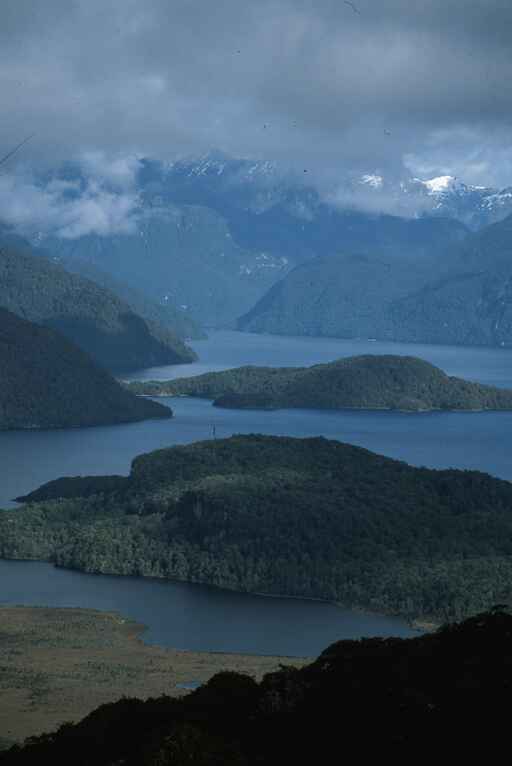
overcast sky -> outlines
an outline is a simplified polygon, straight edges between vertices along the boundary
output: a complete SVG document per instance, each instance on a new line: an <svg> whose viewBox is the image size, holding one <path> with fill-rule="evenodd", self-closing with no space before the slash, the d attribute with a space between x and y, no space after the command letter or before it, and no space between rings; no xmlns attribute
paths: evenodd
<svg viewBox="0 0 512 766"><path fill-rule="evenodd" d="M0 7L0 86L1 90L0 153L4 153L30 132L37 135L3 170L4 175L16 170L17 163L53 165L87 151L97 157L124 158L142 154L166 159L218 149L237 156L273 159L293 167L308 167L315 178L332 178L349 171L386 173L397 177L406 171L425 178L448 173L475 184L512 185L511 119L512 115L512 2L508 0L355 0L353 5L343 0L43 0L2 0Z"/></svg>

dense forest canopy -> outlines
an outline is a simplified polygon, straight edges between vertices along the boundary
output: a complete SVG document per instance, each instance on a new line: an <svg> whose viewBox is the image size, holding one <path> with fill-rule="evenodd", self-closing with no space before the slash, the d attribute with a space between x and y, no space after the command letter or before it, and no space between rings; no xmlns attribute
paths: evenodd
<svg viewBox="0 0 512 766"><path fill-rule="evenodd" d="M214 404L221 407L244 408L324 408L329 409L350 408L420 410L441 409L459 410L512 409L512 391L482 385L446 375L443 371L426 361L413 357L390 355L364 355L341 359L327 364L320 364L307 368L276 368L249 366L187 378L165 381L143 381L126 384L133 393L154 396L196 396L214 400Z"/></svg>
<svg viewBox="0 0 512 766"><path fill-rule="evenodd" d="M46 500L0 514L0 555L5 558L42 559L82 571L162 577L247 591L330 599L346 605L436 621L464 617L510 597L512 589L512 484L479 472L415 468L360 448L321 438L300 439L249 435L164 449L135 458L129 478L98 478L94 495L94 477L49 485L38 497Z"/></svg>
<svg viewBox="0 0 512 766"><path fill-rule="evenodd" d="M84 352L57 331L26 321L0 307L0 429L26 429L87 426L127 422L172 416L170 409L150 400L137 397L125 389L106 371L101 368Z"/></svg>

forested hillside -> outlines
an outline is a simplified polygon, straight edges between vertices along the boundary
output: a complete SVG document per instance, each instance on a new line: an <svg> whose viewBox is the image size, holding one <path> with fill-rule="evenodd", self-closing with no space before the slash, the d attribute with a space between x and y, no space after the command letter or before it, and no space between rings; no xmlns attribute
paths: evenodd
<svg viewBox="0 0 512 766"><path fill-rule="evenodd" d="M204 338L205 334L194 320L189 312L176 306L175 301L168 295L158 300L119 279L92 262L73 255L59 258L57 262L68 271L75 273L92 281L113 293L130 306L133 312L139 315L150 324L155 323L168 330L174 335L182 340Z"/></svg>
<svg viewBox="0 0 512 766"><path fill-rule="evenodd" d="M238 327L243 330L291 335L312 335L445 344L507 346L512 345L512 269L510 258L512 243L512 215L479 231L443 250L432 249L426 258L418 260L410 258L382 256L377 249L372 253L350 255L346 250L333 257L313 259L301 264L275 285L252 309L239 319Z"/></svg>
<svg viewBox="0 0 512 766"><path fill-rule="evenodd" d="M0 514L0 557L46 559L63 566L91 572L162 577L247 591L331 599L348 606L437 620L452 619L468 615L512 596L512 484L482 473L456 470L438 471L415 468L356 447L320 438L304 439L258 436L240 436L160 450L134 459L130 478L97 479L97 496L91 495L95 480L62 482L63 501L50 501L59 497L59 481L47 488L47 502ZM85 485L88 498L77 497Z"/></svg>
<svg viewBox="0 0 512 766"><path fill-rule="evenodd" d="M135 421L151 418L172 417L171 411L155 402L135 396L124 389L105 371L94 363L89 357L57 332L22 319L4 309L0 309L0 429L25 429L87 426Z"/></svg>
<svg viewBox="0 0 512 766"><path fill-rule="evenodd" d="M307 368L268 368L251 366L167 381L130 382L126 387L134 393L155 396L195 396L214 400L215 406L235 408L318 408L335 409L350 408L419 410L446 409L455 410L512 409L512 391L490 387L449 376L433 365L418 358L388 355L367 355L347 358Z"/></svg>
<svg viewBox="0 0 512 766"><path fill-rule="evenodd" d="M0 246L0 306L22 317L59 331L88 353L100 364L110 370L125 370L162 364L182 363L195 359L195 354L168 330L156 324L150 324L132 311L130 307L111 292L89 280L67 272L63 268L43 257L34 255L27 246L13 248L8 245Z"/></svg>

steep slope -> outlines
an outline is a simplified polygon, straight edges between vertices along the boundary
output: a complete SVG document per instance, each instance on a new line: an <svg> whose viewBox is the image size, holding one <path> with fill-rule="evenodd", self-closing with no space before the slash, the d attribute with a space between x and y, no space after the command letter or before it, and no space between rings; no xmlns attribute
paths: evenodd
<svg viewBox="0 0 512 766"><path fill-rule="evenodd" d="M110 370L125 370L164 364L182 363L195 359L194 353L168 331L154 323L150 325L111 292L86 279L69 273L56 264L43 257L34 255L28 246L12 248L7 244L0 249L0 306L27 319L58 330L88 353L100 364Z"/></svg>
<svg viewBox="0 0 512 766"><path fill-rule="evenodd" d="M489 387L449 376L433 365L418 358L387 355L377 356L368 355L347 358L307 368L279 368L247 367L168 381L133 382L126 385L134 393L155 396L178 396L185 395L213 399L216 406L235 408L319 408L336 409L351 408L420 410L445 409L455 410L512 409L512 391Z"/></svg>
<svg viewBox="0 0 512 766"><path fill-rule="evenodd" d="M40 490L49 501L0 514L0 557L47 560L62 566L90 572L163 577L188 582L198 582L243 591L330 599L351 606L437 620L462 617L512 597L512 484L478 472L415 468L357 447L321 438L301 439L247 435L164 449L134 459L130 477L63 480ZM53 502L61 492L67 499ZM98 495L91 496L96 480Z"/></svg>
<svg viewBox="0 0 512 766"><path fill-rule="evenodd" d="M153 299L148 295L122 281L92 262L78 257L69 256L58 259L58 263L63 266L66 270L86 278L92 281L113 293L128 305L132 311L142 317L148 324L159 325L172 333L177 338L183 340L204 338L205 335L188 311L177 307L170 297L166 296L160 301Z"/></svg>
<svg viewBox="0 0 512 766"><path fill-rule="evenodd" d="M405 640L368 638L357 641L341 640L326 648L314 662L300 668L287 663L258 682L246 674L224 671L213 676L208 683L180 700L164 696L144 701L125 697L116 703L103 705L75 725L65 724L56 732L46 733L0 755L1 766L39 766L42 762L57 765L144 766L276 766L336 762L321 753L354 752L365 762L378 762L384 757L408 761L419 752L435 763L441 753L470 761L476 757L493 760L508 747L509 738L505 715L511 704L511 680L510 641L512 634L512 617L499 604L494 610L429 634Z"/></svg>
<svg viewBox="0 0 512 766"><path fill-rule="evenodd" d="M358 208L358 200L353 188L348 189L341 202L323 199L315 188L294 177L285 177L273 163L230 158L217 152L203 158L175 163L163 173L159 164L146 161L140 180L148 200L156 194L159 201L177 204L199 204L215 210L224 217L235 240L242 248L286 257L292 265L312 257L336 254L341 251L364 253L378 252L383 255L413 254L418 257L435 249L439 250L464 239L467 233L465 225L438 212L436 217L420 218L410 214L407 218L370 212ZM377 199L374 208L377 212L381 206Z"/></svg>
<svg viewBox="0 0 512 766"><path fill-rule="evenodd" d="M71 258L76 257L90 262L159 302L170 300L200 323L209 326L226 326L232 324L237 316L258 300L277 279L289 270L287 258L271 255L263 251L252 251L238 245L234 240L224 218L213 210L201 206L165 204L159 207L149 206L141 213L136 234L105 237L91 235L74 240L47 239L43 244L59 257Z"/></svg>
<svg viewBox="0 0 512 766"><path fill-rule="evenodd" d="M324 258L315 258L300 265L276 285L246 314L239 319L238 328L245 331L292 335L334 336L332 337L395 339L396 327L388 314L388 306L392 301L406 296L423 285L431 278L433 265L427 258L422 262L406 261L361 255L338 255ZM439 263L439 270L444 267Z"/></svg>
<svg viewBox="0 0 512 766"><path fill-rule="evenodd" d="M400 328L400 336L402 340L470 344L512 346L512 214L502 221L492 225L473 235L456 251L450 274L391 304L389 315L395 326Z"/></svg>
<svg viewBox="0 0 512 766"><path fill-rule="evenodd" d="M69 427L119 423L146 419L172 417L170 410L152 401L138 398L126 391L106 372L100 368L83 352L58 333L22 319L4 309L0 309L0 429Z"/></svg>
<svg viewBox="0 0 512 766"><path fill-rule="evenodd" d="M41 241L50 251L67 262L73 258L89 262L156 300L172 302L206 326L232 326L238 316L248 311L266 292L294 266L307 259L335 255L340 252L374 254L384 259L402 257L421 260L433 251L440 253L467 236L468 230L461 222L440 216L403 218L358 210L356 204L342 205L326 199L300 179L284 176L270 163L228 158L221 155L210 155L204 158L167 165L149 160L141 161L136 183L138 205L131 222L133 234L105 236L90 235L68 240L43 231ZM79 167L67 166L65 178L79 188L87 188Z"/></svg>
<svg viewBox="0 0 512 766"><path fill-rule="evenodd" d="M276 285L246 314L239 319L238 327L244 330L285 334L361 337L400 341L474 345L512 345L512 215L505 219L472 235L448 251L425 259L421 262L373 257L340 256L313 260L300 265Z"/></svg>

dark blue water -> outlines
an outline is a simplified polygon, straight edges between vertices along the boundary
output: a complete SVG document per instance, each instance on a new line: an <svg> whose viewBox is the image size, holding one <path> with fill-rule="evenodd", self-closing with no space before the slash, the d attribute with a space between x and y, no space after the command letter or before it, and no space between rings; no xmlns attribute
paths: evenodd
<svg viewBox="0 0 512 766"><path fill-rule="evenodd" d="M359 445L412 464L438 468L455 467L482 470L512 481L512 413L428 413L414 414L368 411L348 411L334 412L287 410L265 412L216 409L207 401L179 398L168 401L176 416L172 421L149 421L119 426L34 432L0 432L0 508L12 506L11 499L27 492L47 481L64 475L128 473L131 461L138 454L162 447L210 438L214 424L218 438L237 433L258 433L299 436L321 435ZM290 338L229 332L220 332L193 344L200 355L200 361L194 364L151 369L132 374L134 378L168 378L247 364L278 365L307 365L362 353L394 353L419 356L436 364L451 374L512 389L512 351L503 349L477 349L310 338Z"/></svg>
<svg viewBox="0 0 512 766"><path fill-rule="evenodd" d="M265 412L216 409L207 401L179 398L168 401L176 413L172 421L151 421L129 425L76 430L0 433L0 507L9 507L9 500L61 475L128 473L132 458L141 453L166 446L210 438L214 424L218 438L241 432L301 436L322 435L355 444L416 465L479 469L512 481L512 413L429 413L415 414L362 411L334 412L287 410ZM301 600L260 598L201 587L149 580L92 576L58 570L44 564L0 561L0 602L82 607L117 610L148 625L147 641L181 648L291 655L313 655L336 639L364 635L407 635L411 632L402 621L342 611L331 605ZM512 389L512 352L504 349L473 349L304 338L286 338L222 332L194 344L201 361L191 365L134 372L132 378L167 378L250 364L285 366L304 366L362 353L394 353L419 356L438 365L450 374Z"/></svg>
<svg viewBox="0 0 512 766"><path fill-rule="evenodd" d="M242 594L202 586L173 583L151 579L89 575L55 568L47 564L35 562L8 562L0 560L0 604L14 604L65 607L73 606L119 612L148 626L144 636L146 642L185 650L234 652L291 656L315 656L327 646L340 638L357 638L362 636L417 635L402 620L381 616L347 611L330 604L299 599L280 599Z"/></svg>
<svg viewBox="0 0 512 766"><path fill-rule="evenodd" d="M512 388L512 350L499 348L477 348L453 346L439 346L423 344L404 344L363 340L349 340L309 337L296 337L254 334L237 332L222 331L211 333L207 340L196 341L191 344L199 354L199 360L193 364L151 368L138 371L127 377L133 379L169 379L231 368L248 364L268 366L305 366L332 361L338 358L362 354L395 354L422 358L439 367L449 374L491 385Z"/></svg>

